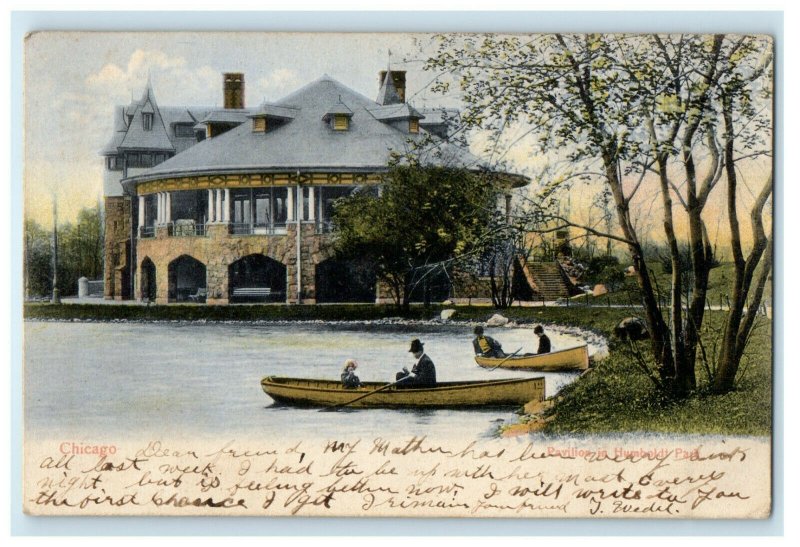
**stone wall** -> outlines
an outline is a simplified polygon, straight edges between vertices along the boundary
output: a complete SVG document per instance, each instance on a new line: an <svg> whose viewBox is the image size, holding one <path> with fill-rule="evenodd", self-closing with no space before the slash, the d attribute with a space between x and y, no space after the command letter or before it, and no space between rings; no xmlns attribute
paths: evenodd
<svg viewBox="0 0 800 547"><path fill-rule="evenodd" d="M128 258L131 226L130 219L130 198L125 196L110 196L104 198L105 216L104 267L104 299L119 299L130 298L129 288L125 282L128 278Z"/></svg>
<svg viewBox="0 0 800 547"><path fill-rule="evenodd" d="M169 279L169 263L183 255L191 256L206 266L208 304L227 304L229 291L228 267L241 258L255 254L266 256L286 266L287 270L286 303L297 303L297 282L296 225L288 225L286 235L230 235L228 224L209 224L206 236L169 237L167 227L158 227L154 238L139 239L137 247L137 272L141 271L141 264L148 257L156 268L156 304L168 303ZM315 285L316 265L333 255L328 236L316 234L314 223L301 224L301 282L302 286L301 301L305 303L315 303L316 292ZM136 299L142 299L141 275L137 275L135 293Z"/></svg>
<svg viewBox="0 0 800 547"><path fill-rule="evenodd" d="M491 298L491 285L489 277L480 277L468 272L458 271L453 273L453 289L452 293L454 299L482 299Z"/></svg>

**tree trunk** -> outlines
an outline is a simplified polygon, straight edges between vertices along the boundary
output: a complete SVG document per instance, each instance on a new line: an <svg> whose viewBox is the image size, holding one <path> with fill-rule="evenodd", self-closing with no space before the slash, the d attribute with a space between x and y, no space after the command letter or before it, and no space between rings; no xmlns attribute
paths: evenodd
<svg viewBox="0 0 800 547"><path fill-rule="evenodd" d="M401 309L404 311L410 311L410 300L412 289L411 278L411 274L409 273L404 276L402 284L402 304Z"/></svg>
<svg viewBox="0 0 800 547"><path fill-rule="evenodd" d="M675 375L675 367L673 354L669 339L670 331L662 316L650 276L647 264L630 218L629 204L624 195L616 167L616 163L609 152L603 154L606 178L610 186L615 203L618 220L628 244L629 253L632 259L634 270L639 288L645 313L645 320L651 336L651 343L652 351L662 383L664 387L670 385Z"/></svg>
<svg viewBox="0 0 800 547"><path fill-rule="evenodd" d="M742 249L740 230L736 208L737 175L734 159L734 132L731 100L727 97L723 97L723 117L725 125L724 161L728 188L727 203L734 267L734 278L731 290L732 304L724 326L721 353L717 366L712 388L715 393L723 393L733 389L741 360L746 346L772 265L772 246L764 231L762 219L763 209L772 192L772 178L771 174L762 188L751 211L751 221L754 244L749 256L745 259ZM749 307L747 304L747 298L751 288L753 277L758 266L764 256Z"/></svg>
<svg viewBox="0 0 800 547"><path fill-rule="evenodd" d="M684 338L682 300L683 274L678 241L675 234L672 211L672 205L667 170L667 157L655 150L657 157L664 219L663 226L670 253L672 271L671 276L670 308L671 328L671 343L674 354L674 373L670 388L676 395L685 395L693 386L693 365L688 364L685 349Z"/></svg>

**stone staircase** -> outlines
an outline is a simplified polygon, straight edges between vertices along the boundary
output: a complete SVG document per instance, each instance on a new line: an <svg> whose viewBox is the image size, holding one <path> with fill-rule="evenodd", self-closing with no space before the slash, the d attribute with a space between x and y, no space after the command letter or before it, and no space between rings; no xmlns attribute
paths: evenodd
<svg viewBox="0 0 800 547"><path fill-rule="evenodd" d="M523 266L523 271L537 300L553 301L562 298L568 298L578 292L572 283L562 269L558 262L555 261L551 262L526 262Z"/></svg>

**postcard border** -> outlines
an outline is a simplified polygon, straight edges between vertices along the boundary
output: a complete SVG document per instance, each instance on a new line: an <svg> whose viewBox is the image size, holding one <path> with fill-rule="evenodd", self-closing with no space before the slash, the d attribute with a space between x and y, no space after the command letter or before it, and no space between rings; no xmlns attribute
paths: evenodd
<svg viewBox="0 0 800 547"><path fill-rule="evenodd" d="M775 273L774 338L773 515L764 521L670 521L528 520L502 520L502 531L494 519L460 519L459 535L536 535L540 536L633 535L782 535L784 526L784 373L783 243L784 239L783 128L784 103L783 12L624 12L563 12L310 12L252 13L181 12L179 26L162 12L11 12L11 122L11 209L10 250L12 254L10 335L11 361L10 395L11 534L24 536L77 535L185 535L190 528L193 535L298 535L297 521L291 518L157 517L78 517L70 518L32 517L22 514L22 319L21 283L22 231L22 78L23 40L26 33L35 30L112 30L117 31L168 30L312 31L395 32L474 31L516 32L581 31L661 32L672 31L765 33L774 36L776 47L775 102ZM452 519L364 519L355 530L349 518L305 518L301 535L451 535Z"/></svg>

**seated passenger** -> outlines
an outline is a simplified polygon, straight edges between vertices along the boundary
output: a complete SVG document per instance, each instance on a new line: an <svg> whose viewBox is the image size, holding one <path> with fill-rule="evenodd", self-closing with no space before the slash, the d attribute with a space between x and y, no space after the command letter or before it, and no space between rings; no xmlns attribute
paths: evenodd
<svg viewBox="0 0 800 547"><path fill-rule="evenodd" d="M549 337L544 333L544 329L541 325L537 325L534 329L534 333L539 339L539 343L537 351L537 354L547 353L551 351L551 345Z"/></svg>
<svg viewBox="0 0 800 547"><path fill-rule="evenodd" d="M401 382L396 386L399 388L429 388L436 387L436 373L434 364L430 358L424 353L424 346L419 339L414 339L411 343L410 351L417 360L410 373L405 366L402 371L397 373L396 380Z"/></svg>
<svg viewBox="0 0 800 547"><path fill-rule="evenodd" d="M502 349L501 344L496 340L488 336L484 335L484 330L482 326L476 326L474 329L475 338L473 340L473 348L476 355L480 355L485 357L502 358L506 357L507 355Z"/></svg>
<svg viewBox="0 0 800 547"><path fill-rule="evenodd" d="M344 369L341 374L341 381L343 386L347 389L354 389L360 387L361 383L359 377L355 374L355 370L358 366L357 362L353 359L349 359L345 361Z"/></svg>

